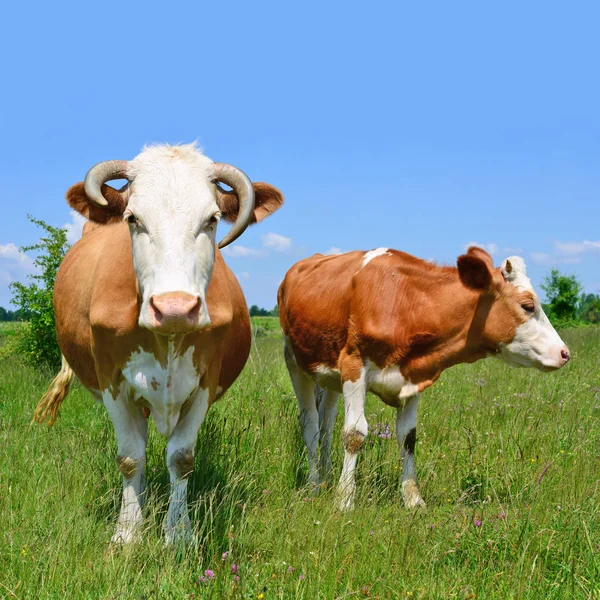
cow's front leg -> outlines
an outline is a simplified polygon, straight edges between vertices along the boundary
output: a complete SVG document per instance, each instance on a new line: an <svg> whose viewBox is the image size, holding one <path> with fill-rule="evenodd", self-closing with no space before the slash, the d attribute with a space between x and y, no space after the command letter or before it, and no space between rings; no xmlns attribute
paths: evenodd
<svg viewBox="0 0 600 600"><path fill-rule="evenodd" d="M403 407L397 409L396 430L398 444L403 461L402 484L402 494L405 506L408 508L412 508L425 505L420 493L415 468L415 463L414 456L416 440L417 411L419 400L419 394L414 395L414 396L407 398Z"/></svg>
<svg viewBox="0 0 600 600"><path fill-rule="evenodd" d="M182 409L179 420L168 441L167 448L167 465L170 473L171 493L168 511L164 525L165 543L169 545L178 542L191 542L192 534L187 504L187 491L188 477L192 473L194 465L194 452L198 431L205 418L208 407L209 389L199 389L191 400Z"/></svg>
<svg viewBox="0 0 600 600"><path fill-rule="evenodd" d="M112 542L116 544L125 544L135 541L139 537L142 520L142 498L144 483L144 473L148 426L147 420L136 406L131 401L127 390L123 385L116 399L107 390L102 394L103 402L114 426L118 445L117 465L123 476L123 493L121 509L115 533L112 538Z"/></svg>
<svg viewBox="0 0 600 600"><path fill-rule="evenodd" d="M337 505L340 510L345 511L352 510L354 506L355 486L355 470L359 451L363 445L368 432L368 427L365 415L365 399L367 390L366 371L359 357L348 356L342 364L342 372L344 404L345 411L342 438L344 450L344 461L337 494Z"/></svg>

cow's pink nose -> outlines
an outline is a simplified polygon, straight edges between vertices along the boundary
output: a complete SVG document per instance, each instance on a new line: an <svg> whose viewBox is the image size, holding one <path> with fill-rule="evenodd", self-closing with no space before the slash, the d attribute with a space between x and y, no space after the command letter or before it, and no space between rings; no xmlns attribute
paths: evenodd
<svg viewBox="0 0 600 600"><path fill-rule="evenodd" d="M172 293L163 293L150 296L150 305L154 321L154 327L158 330L168 333L180 333L190 331L197 325L200 309L200 300L198 296L189 294L184 292L176 292Z"/></svg>
<svg viewBox="0 0 600 600"><path fill-rule="evenodd" d="M564 361L564 363L568 362L569 361L571 356L569 351L567 347L564 347L561 351L561 357Z"/></svg>

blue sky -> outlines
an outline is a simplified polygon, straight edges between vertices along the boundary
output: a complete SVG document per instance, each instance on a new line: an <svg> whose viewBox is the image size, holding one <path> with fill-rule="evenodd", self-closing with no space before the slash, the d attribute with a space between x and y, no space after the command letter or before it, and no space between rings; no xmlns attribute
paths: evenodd
<svg viewBox="0 0 600 600"><path fill-rule="evenodd" d="M289 265L313 252L390 247L451 264L470 241L492 249L497 265L509 254L522 254L536 287L552 266L577 275L588 291L600 292L600 82L598 75L600 5L592 3L513 2L491 3L316 2L110 3L9 3L4 9L1 42L3 91L0 95L0 307L9 303L8 283L31 272L31 262L16 247L37 241L39 231L26 220L27 212L54 225L76 224L64 200L64 192L98 160L133 158L145 143L198 141L209 157L241 167L254 180L271 182L284 192L287 202L277 214L247 232L230 250L227 260L244 287L248 303L272 308L278 285Z"/></svg>

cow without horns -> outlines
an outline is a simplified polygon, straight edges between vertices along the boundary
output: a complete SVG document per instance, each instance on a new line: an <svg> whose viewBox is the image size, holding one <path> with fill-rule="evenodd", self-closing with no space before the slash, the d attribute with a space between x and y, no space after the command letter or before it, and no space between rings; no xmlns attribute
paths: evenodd
<svg viewBox="0 0 600 600"><path fill-rule="evenodd" d="M435 382L443 370L454 365L494 356L513 366L535 367L545 372L561 368L570 358L569 351L548 320L527 276L524 261L517 256L505 260L501 268L495 268L489 253L474 246L457 260L457 267L441 267L399 251L383 249L332 256L316 255L295 264L287 273L278 293L281 326L285 337L285 359L300 407L300 422L308 452L310 483L316 486L331 470L330 447L339 394L343 392L345 413L342 439L345 455L338 491L339 509L346 510L354 507L356 455L364 442L368 428L364 410L366 391L371 391L397 410L396 425L397 440L403 460L402 493L406 507L423 505L414 466L417 409L420 393ZM315 382L325 391L317 408ZM320 465L317 459L320 440Z"/></svg>
<svg viewBox="0 0 600 600"><path fill-rule="evenodd" d="M212 162L192 145L147 147L132 161L111 161L98 164L89 171L83 183L76 184L66 193L70 206L89 219L81 239L68 251L56 278L54 301L58 341L63 355L63 368L37 407L35 419L53 421L74 373L95 397L102 400L114 425L118 444L117 464L123 476L123 500L113 543L127 543L137 538L141 526L148 413L152 414L158 431L168 438L167 459L172 491L164 527L166 543L190 538L191 531L187 508L187 477L193 469L196 436L209 408L231 385L244 367L250 350L251 334L248 310L240 286L218 251L241 235L248 225L261 220L279 208L283 201L280 191L265 183L253 183L239 170L227 164ZM216 229L221 218L235 223L217 248ZM123 178L129 183L118 191L104 184L108 181ZM233 189L228 193L219 186L220 181Z"/></svg>

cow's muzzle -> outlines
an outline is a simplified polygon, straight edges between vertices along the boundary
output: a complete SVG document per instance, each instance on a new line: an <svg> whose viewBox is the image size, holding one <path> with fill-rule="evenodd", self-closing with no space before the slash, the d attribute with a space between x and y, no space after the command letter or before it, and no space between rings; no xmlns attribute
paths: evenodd
<svg viewBox="0 0 600 600"><path fill-rule="evenodd" d="M150 306L151 318L150 328L159 333L166 335L178 333L186 333L198 328L201 304L199 296L190 294L183 292L171 292L152 295L149 302Z"/></svg>

